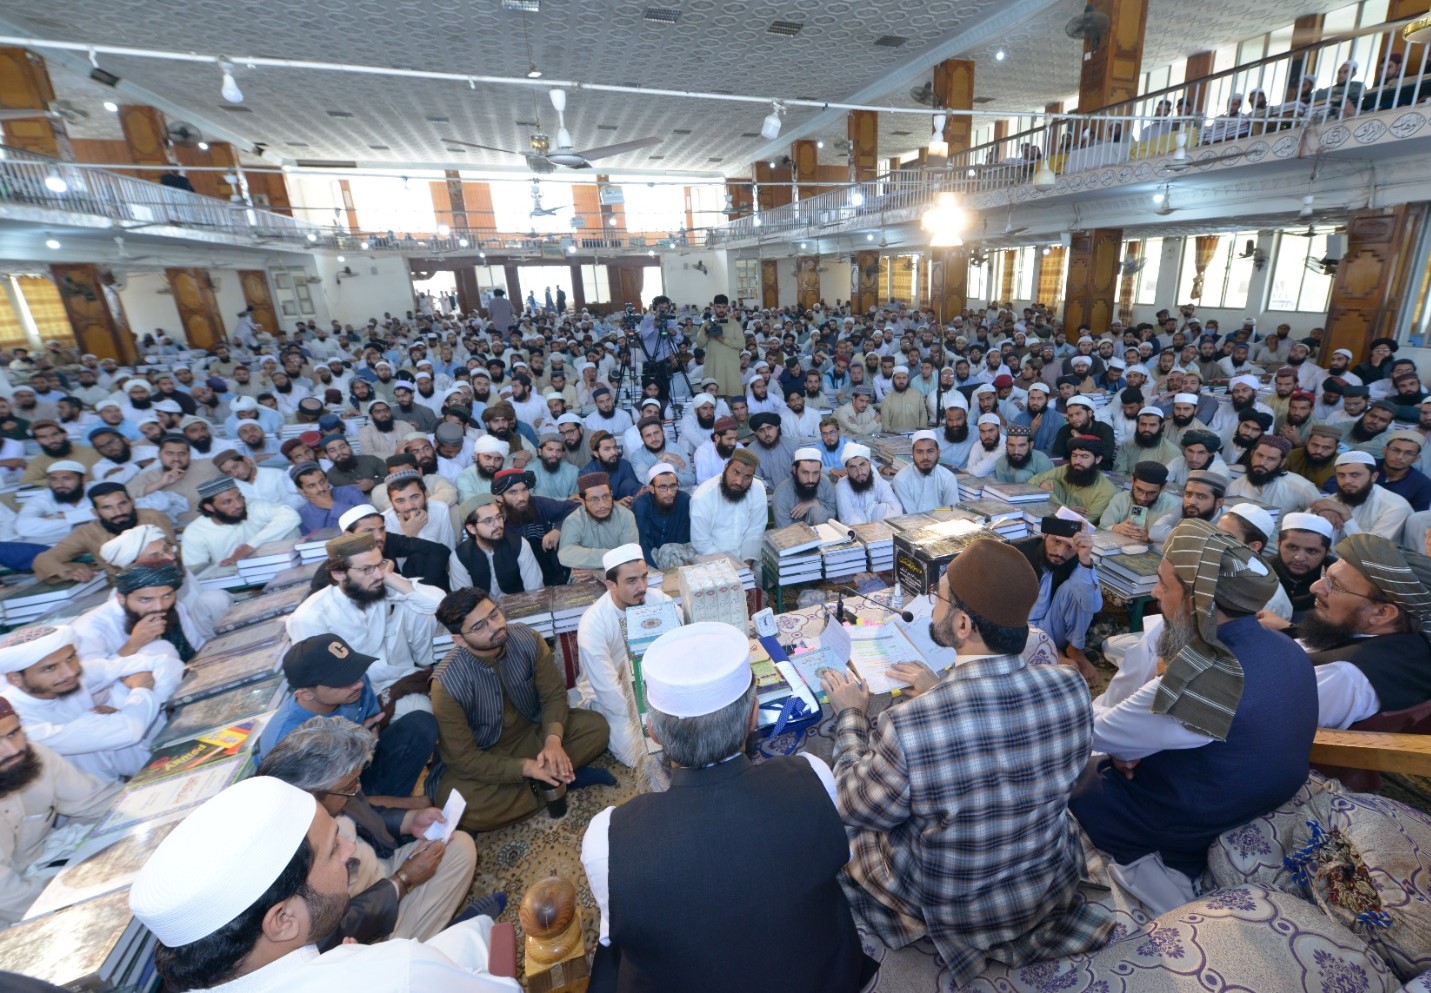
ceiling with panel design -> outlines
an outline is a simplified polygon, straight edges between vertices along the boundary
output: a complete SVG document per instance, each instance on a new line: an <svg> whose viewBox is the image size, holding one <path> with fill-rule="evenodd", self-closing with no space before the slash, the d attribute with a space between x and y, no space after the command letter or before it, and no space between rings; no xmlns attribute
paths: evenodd
<svg viewBox="0 0 1431 993"><path fill-rule="evenodd" d="M136 19L133 8L102 0L75 0L47 9L27 0L0 0L0 30L48 38L230 56L264 56L523 78L531 59L548 79L917 107L907 91L929 77L928 65L954 55L977 60L976 99L981 109L1026 113L1077 89L1080 45L1064 36L1063 25L1083 0L923 0L917 4L872 0L805 2L655 0L667 6L620 0L280 0L256 6L221 0L153 0ZM98 62L123 80L118 91L90 81L84 54L46 52L59 95L90 115L69 128L76 137L119 138L118 120L102 108L102 101L152 99L172 118L189 120L213 138L237 137L266 146L265 160L292 163L314 160L383 165L524 169L520 157L450 145L443 137L523 151L535 121L555 136L556 118L544 89L237 65L242 104L224 102L216 66L104 55ZM748 162L772 148L758 133L770 106L668 96L579 91L569 94L565 121L577 150L654 136L661 144L600 161L602 170L748 174ZM1342 7L1344 0L1205 0L1199 4L1150 0L1147 66L1286 25L1298 15ZM779 142L802 130L824 141L821 163L842 162L843 113L791 108ZM881 115L879 155L909 152L928 140L928 117Z"/></svg>

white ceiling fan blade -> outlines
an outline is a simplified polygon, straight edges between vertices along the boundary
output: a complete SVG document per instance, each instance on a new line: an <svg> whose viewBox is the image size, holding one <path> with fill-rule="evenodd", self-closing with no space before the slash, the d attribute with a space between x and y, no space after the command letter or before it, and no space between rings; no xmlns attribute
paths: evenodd
<svg viewBox="0 0 1431 993"><path fill-rule="evenodd" d="M579 153L583 159L589 160L607 157L651 146L660 143L662 139L658 137L649 137L591 149Z"/></svg>
<svg viewBox="0 0 1431 993"><path fill-rule="evenodd" d="M550 100L553 106L559 115L564 112L566 105L566 99L567 95L564 89L554 88L549 91Z"/></svg>

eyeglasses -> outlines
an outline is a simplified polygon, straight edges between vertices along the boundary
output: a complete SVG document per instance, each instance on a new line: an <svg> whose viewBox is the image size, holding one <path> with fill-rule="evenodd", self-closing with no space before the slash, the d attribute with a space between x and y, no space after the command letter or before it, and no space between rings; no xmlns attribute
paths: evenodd
<svg viewBox="0 0 1431 993"><path fill-rule="evenodd" d="M479 526L489 526L495 524L505 522L505 514L498 513L489 517L476 519L474 523Z"/></svg>
<svg viewBox="0 0 1431 993"><path fill-rule="evenodd" d="M341 797L349 799L355 798L362 789L358 782L353 783L348 791L340 790L318 790L317 792L323 795Z"/></svg>
<svg viewBox="0 0 1431 993"><path fill-rule="evenodd" d="M494 606L494 609L484 618L474 623L463 633L468 634L477 634L488 629L494 619L499 620L503 617L503 613L500 607Z"/></svg>
<svg viewBox="0 0 1431 993"><path fill-rule="evenodd" d="M1344 593L1366 599L1372 602L1386 602L1383 598L1377 595L1360 593L1350 590L1338 583L1330 573L1325 573L1322 578L1322 582L1324 582L1330 592L1335 592Z"/></svg>

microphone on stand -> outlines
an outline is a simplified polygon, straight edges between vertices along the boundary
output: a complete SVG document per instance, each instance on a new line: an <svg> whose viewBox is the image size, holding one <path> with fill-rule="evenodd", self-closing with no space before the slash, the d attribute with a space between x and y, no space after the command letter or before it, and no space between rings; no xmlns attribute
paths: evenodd
<svg viewBox="0 0 1431 993"><path fill-rule="evenodd" d="M838 587L839 595L836 611L836 619L841 623L854 619L845 609L843 597L847 593L854 595L882 609L891 611L906 623L912 623L915 619L914 615L910 610L895 611L890 607L862 593L852 587Z"/></svg>

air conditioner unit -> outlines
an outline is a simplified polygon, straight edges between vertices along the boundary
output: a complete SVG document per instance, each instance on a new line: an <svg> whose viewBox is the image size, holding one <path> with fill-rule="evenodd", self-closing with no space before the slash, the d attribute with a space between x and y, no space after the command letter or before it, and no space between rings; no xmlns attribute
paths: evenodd
<svg viewBox="0 0 1431 993"><path fill-rule="evenodd" d="M1333 233L1328 235L1326 241L1326 259L1334 261L1340 261L1344 254L1345 246L1345 237L1340 234Z"/></svg>

